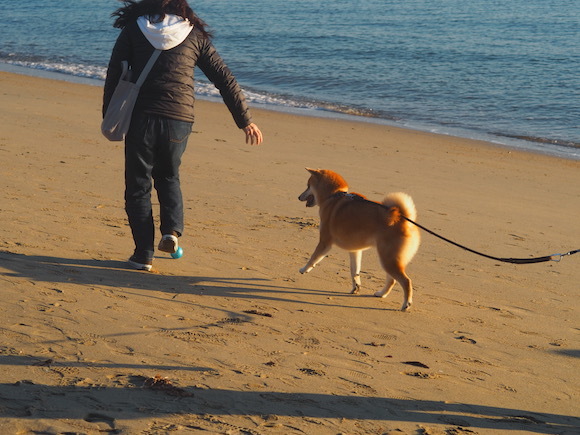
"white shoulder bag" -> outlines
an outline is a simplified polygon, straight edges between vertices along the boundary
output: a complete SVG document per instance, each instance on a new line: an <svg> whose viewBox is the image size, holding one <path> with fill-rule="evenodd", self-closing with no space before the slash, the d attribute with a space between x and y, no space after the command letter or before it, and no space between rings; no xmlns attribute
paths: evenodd
<svg viewBox="0 0 580 435"><path fill-rule="evenodd" d="M127 61L122 61L122 73L118 84L113 94L102 122L101 127L102 134L110 141L123 141L129 129L133 110L141 87L160 54L162 50L155 49L148 62L141 73L136 83L132 83L129 79L129 70Z"/></svg>

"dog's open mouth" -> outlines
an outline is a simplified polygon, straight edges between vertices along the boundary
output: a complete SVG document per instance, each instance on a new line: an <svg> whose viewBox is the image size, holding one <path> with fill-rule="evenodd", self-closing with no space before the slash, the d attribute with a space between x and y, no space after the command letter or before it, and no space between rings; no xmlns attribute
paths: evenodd
<svg viewBox="0 0 580 435"><path fill-rule="evenodd" d="M303 193L299 195L298 199L301 201L306 202L306 207L312 207L316 205L316 201L315 197L310 188L309 186Z"/></svg>

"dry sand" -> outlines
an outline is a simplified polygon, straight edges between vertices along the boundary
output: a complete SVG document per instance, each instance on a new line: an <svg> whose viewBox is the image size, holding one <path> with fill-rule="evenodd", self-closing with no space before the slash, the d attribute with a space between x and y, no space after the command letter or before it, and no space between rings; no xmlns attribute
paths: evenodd
<svg viewBox="0 0 580 435"><path fill-rule="evenodd" d="M580 255L533 265L513 265L480 258L422 232L422 245L408 272L415 282L415 302L409 314L398 311L403 299L398 285L386 300L371 297L385 279L372 250L363 255L362 295L349 295L348 254L337 249L307 276L298 273L316 245L318 215L296 199L307 183L306 166L332 169L344 175L352 189L378 201L389 191L405 191L414 197L422 224L472 248L500 257L528 257L580 249L580 162L512 151L485 143L364 123L311 118L254 109L254 119L266 135L263 147L247 146L223 104L199 101L197 119L181 171L186 209L186 235L180 240L186 255L177 261L164 254L155 258L153 273L128 270L125 263L133 247L123 208L123 147L99 136L101 88L0 73L0 150L2 191L0 195L0 365L0 433L151 434L180 433L251 434L457 434L580 433L580 323Z"/></svg>

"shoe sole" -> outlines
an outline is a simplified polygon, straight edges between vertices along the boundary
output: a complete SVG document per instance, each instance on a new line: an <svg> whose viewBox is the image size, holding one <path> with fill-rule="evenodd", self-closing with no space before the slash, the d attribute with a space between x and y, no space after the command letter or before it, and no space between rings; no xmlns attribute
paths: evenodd
<svg viewBox="0 0 580 435"><path fill-rule="evenodd" d="M158 246L158 250L169 253L173 253L177 252L178 247L178 243L174 240L171 238L167 238L161 240Z"/></svg>
<svg viewBox="0 0 580 435"><path fill-rule="evenodd" d="M139 263L129 260L126 262L133 268L137 270L150 271L151 271L152 267L152 265Z"/></svg>

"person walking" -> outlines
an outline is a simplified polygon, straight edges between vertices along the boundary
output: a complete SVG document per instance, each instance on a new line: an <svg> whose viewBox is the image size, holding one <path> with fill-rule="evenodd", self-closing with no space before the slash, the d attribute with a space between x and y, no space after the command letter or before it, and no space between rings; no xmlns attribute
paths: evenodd
<svg viewBox="0 0 580 435"><path fill-rule="evenodd" d="M154 254L155 229L151 200L152 186L156 190L160 206L160 223L161 239L157 249L171 253L178 252L178 239L184 231L183 203L179 173L180 164L194 121L194 68L198 66L219 91L236 124L245 134L247 144L260 145L263 141L263 134L252 119L241 89L234 76L215 49L211 41L212 36L204 22L193 11L186 0L121 0L125 4L111 15L115 18L114 27L121 29L111 54L104 87L103 110L104 115L122 73L122 61L128 61L134 79L139 76L155 49L162 50L140 90L125 143L125 207L136 250L127 262L132 268L151 271Z"/></svg>

